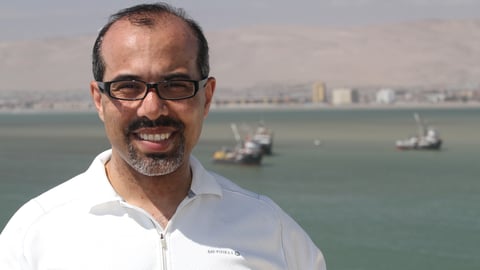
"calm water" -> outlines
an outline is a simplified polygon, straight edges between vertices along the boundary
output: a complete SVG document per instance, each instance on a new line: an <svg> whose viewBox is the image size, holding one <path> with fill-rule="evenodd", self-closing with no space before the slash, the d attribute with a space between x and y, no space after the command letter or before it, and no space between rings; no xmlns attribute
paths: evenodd
<svg viewBox="0 0 480 270"><path fill-rule="evenodd" d="M420 110L407 109L403 110L364 110L214 111L207 120L201 140L194 153L207 167L231 178L242 186L270 196L298 221L309 233L325 254L329 269L345 270L350 269L480 269L480 109L464 109ZM10 216L26 200L86 169L94 156L108 146L101 123L93 113L76 114L0 115L0 229L4 226ZM262 167L247 167L212 164L210 160L211 154L220 147L235 144L229 123L234 122L241 128L255 125L258 120L264 120L275 132L274 155L265 159ZM402 152L394 149L394 141L414 133L416 129L412 114L416 111L439 130L446 143L440 152ZM322 140L321 147L313 146L314 139Z"/></svg>

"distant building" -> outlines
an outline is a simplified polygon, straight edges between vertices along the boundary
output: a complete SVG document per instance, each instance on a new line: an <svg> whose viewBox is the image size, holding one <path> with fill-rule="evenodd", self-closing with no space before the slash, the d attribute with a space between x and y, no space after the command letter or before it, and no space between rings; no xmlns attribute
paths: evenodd
<svg viewBox="0 0 480 270"><path fill-rule="evenodd" d="M358 91L353 89L347 88L340 88L332 90L331 103L334 105L347 105L355 103L357 103L359 99Z"/></svg>
<svg viewBox="0 0 480 270"><path fill-rule="evenodd" d="M327 101L326 91L326 87L325 83L321 82L318 82L314 83L312 91L312 103L322 103Z"/></svg>
<svg viewBox="0 0 480 270"><path fill-rule="evenodd" d="M380 89L376 94L376 103L383 104L391 104L395 102L396 97L395 95L395 91L391 89Z"/></svg>
<svg viewBox="0 0 480 270"><path fill-rule="evenodd" d="M446 96L445 93L441 93L433 92L431 93L426 93L425 96L426 100L431 103L437 103L444 102L446 100Z"/></svg>

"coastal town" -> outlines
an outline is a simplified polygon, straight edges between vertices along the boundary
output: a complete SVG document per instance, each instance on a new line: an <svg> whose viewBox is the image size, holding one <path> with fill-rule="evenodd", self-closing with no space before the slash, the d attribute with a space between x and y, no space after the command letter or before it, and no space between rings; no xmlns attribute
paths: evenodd
<svg viewBox="0 0 480 270"><path fill-rule="evenodd" d="M389 24L378 26L362 26L352 28L292 26L264 26L208 33L211 47L211 76L217 77L217 87L212 105L212 109L247 108L385 108L420 107L480 107L480 67L477 60L480 54L479 37L471 33L480 33L480 23L475 20L433 20L410 23ZM59 111L94 111L89 92L91 70L90 51L95 36L89 34L80 36L20 41L8 41L1 43L2 51L0 66L2 81L0 88L0 112Z"/></svg>
<svg viewBox="0 0 480 270"><path fill-rule="evenodd" d="M283 108L295 107L308 108L370 108L383 107L387 108L406 107L480 107L480 87L468 89L445 88L441 89L412 89L383 87L373 88L335 87L329 88L324 82L315 82L310 84L285 86L273 85L239 90L237 89L220 88L216 90L215 96L212 108ZM72 90L70 91L30 91L0 92L0 112L6 113L47 111L94 111L88 90Z"/></svg>

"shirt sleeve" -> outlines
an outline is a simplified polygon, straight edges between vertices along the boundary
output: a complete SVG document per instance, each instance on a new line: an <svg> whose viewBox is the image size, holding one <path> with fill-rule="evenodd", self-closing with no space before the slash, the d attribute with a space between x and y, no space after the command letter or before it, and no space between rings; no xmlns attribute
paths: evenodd
<svg viewBox="0 0 480 270"><path fill-rule="evenodd" d="M276 209L279 215L282 229L282 242L285 259L288 266L287 270L327 270L323 254L300 225L276 204L267 197L262 196L264 200L269 201Z"/></svg>
<svg viewBox="0 0 480 270"><path fill-rule="evenodd" d="M11 218L0 235L0 269L19 270L28 270L32 269L28 265L24 252L25 249L24 242L25 237L30 227L34 222L38 218L44 213L43 209L33 199L21 207Z"/></svg>
<svg viewBox="0 0 480 270"><path fill-rule="evenodd" d="M292 219L288 216L285 216L283 223L283 242L286 260L288 265L288 269L295 270L309 269L322 270L326 270L326 264L323 255L317 246L313 242L303 229Z"/></svg>

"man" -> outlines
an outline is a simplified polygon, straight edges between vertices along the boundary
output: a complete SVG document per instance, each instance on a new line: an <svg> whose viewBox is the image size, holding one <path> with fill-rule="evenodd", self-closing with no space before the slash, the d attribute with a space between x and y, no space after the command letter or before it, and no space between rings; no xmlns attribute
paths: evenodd
<svg viewBox="0 0 480 270"><path fill-rule="evenodd" d="M109 22L99 33L93 49L93 69L95 81L91 82L90 87L92 97L112 148L98 155L86 171L25 204L11 219L0 236L0 269L100 269L270 269L325 269L324 257L303 230L270 199L242 189L223 177L206 171L191 154L200 136L203 120L207 116L217 80L209 76L208 45L200 27L180 11L164 3L135 6L121 11L111 17Z"/></svg>

